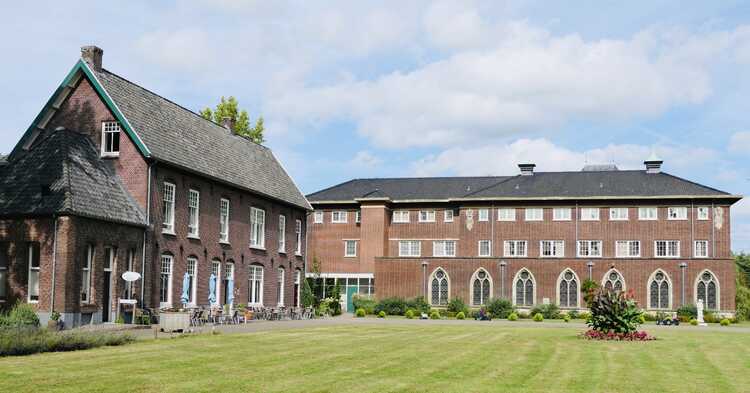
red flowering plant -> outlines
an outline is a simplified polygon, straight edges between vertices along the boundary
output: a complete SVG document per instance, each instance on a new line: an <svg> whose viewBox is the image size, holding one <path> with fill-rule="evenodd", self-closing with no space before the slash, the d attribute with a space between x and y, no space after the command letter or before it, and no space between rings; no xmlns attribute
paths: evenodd
<svg viewBox="0 0 750 393"><path fill-rule="evenodd" d="M590 329L581 336L586 339L640 341L654 339L644 331L638 332L637 329L640 324L642 312L638 307L633 295L632 291L626 292L603 288L595 288L591 292L588 303L592 315L587 322Z"/></svg>

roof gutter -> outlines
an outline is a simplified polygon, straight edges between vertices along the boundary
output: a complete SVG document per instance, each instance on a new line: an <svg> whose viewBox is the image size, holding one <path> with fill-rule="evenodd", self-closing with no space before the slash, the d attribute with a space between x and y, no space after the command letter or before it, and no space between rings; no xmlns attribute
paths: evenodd
<svg viewBox="0 0 750 393"><path fill-rule="evenodd" d="M697 199L701 200L724 199L736 202L743 198L743 195L731 194L721 195L675 195L653 196L616 196L566 197L562 196L546 197L488 197L466 198L432 199L414 199L392 200L391 203L448 203L453 202L502 201L564 201L568 200L572 201L589 200L624 200L643 199L650 200L667 199L671 200L678 199ZM309 201L313 205L336 204L356 204L363 199L355 199L353 200L333 200Z"/></svg>

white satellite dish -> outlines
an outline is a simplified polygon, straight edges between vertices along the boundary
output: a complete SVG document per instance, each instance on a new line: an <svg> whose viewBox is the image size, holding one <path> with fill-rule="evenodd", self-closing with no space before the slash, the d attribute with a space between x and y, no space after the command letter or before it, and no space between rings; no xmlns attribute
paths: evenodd
<svg viewBox="0 0 750 393"><path fill-rule="evenodd" d="M132 282L137 280L141 278L141 277L140 273L131 271L127 271L122 274L123 281L124 280L127 282Z"/></svg>

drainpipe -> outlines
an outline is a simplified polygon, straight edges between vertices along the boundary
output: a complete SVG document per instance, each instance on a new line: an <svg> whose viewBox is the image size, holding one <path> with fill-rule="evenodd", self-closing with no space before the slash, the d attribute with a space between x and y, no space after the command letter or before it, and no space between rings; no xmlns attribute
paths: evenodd
<svg viewBox="0 0 750 393"><path fill-rule="evenodd" d="M688 263L682 262L679 266L681 270L681 305L685 305L685 276L687 264Z"/></svg>
<svg viewBox="0 0 750 393"><path fill-rule="evenodd" d="M426 269L429 263L427 261L423 261L421 265L422 266L423 274L423 295L426 301L427 301L427 288L426 273Z"/></svg>
<svg viewBox="0 0 750 393"><path fill-rule="evenodd" d="M147 183L147 203L146 210L147 226L144 230L143 239L142 249L141 286L141 307L145 307L145 277L146 279L145 271L146 249L147 233L149 228L151 224L150 215L151 193L152 168L154 164L149 164L148 170Z"/></svg>
<svg viewBox="0 0 750 393"><path fill-rule="evenodd" d="M55 288L56 266L56 254L57 238L58 222L59 218L54 216L53 215L54 222L53 243L52 266L52 279L51 288L50 311L50 316L53 311L54 313L55 297Z"/></svg>
<svg viewBox="0 0 750 393"><path fill-rule="evenodd" d="M499 264L500 268L501 282L500 281L501 286L500 291L500 298L504 298L505 296L504 283L505 285L505 272L507 264L507 262L503 260L501 260Z"/></svg>

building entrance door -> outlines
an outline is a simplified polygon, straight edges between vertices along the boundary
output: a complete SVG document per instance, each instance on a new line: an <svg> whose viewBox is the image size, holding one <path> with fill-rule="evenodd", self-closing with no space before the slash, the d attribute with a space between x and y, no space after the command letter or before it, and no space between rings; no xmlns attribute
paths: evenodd
<svg viewBox="0 0 750 393"><path fill-rule="evenodd" d="M353 304L353 296L357 294L357 287L355 286L348 286L347 289L347 300L346 304L347 312L353 313L355 312Z"/></svg>

